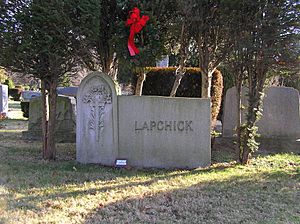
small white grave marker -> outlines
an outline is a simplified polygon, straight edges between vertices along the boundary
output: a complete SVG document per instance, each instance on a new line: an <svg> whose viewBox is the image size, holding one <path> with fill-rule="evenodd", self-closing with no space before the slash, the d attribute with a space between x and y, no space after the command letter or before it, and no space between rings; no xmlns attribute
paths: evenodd
<svg viewBox="0 0 300 224"><path fill-rule="evenodd" d="M116 159L115 163L115 167L120 168L125 168L127 165L127 159Z"/></svg>
<svg viewBox="0 0 300 224"><path fill-rule="evenodd" d="M169 56L167 55L165 56L160 60L156 62L156 67L169 67Z"/></svg>

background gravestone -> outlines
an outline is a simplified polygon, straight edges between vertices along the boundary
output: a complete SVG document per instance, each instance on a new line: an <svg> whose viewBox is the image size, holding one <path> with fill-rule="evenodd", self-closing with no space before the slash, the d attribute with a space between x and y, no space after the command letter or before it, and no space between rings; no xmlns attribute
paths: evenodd
<svg viewBox="0 0 300 224"><path fill-rule="evenodd" d="M6 85L1 85L0 83L0 113L5 113L7 116L8 110L8 86Z"/></svg>
<svg viewBox="0 0 300 224"><path fill-rule="evenodd" d="M57 99L56 125L55 132L55 137L57 142L75 142L76 134L75 135L76 125L76 102L75 98L71 97L62 96L58 96ZM41 97L37 97L30 100L29 115L28 131L23 132L23 136L25 139L40 140L42 137L42 130L41 126L42 122L42 108Z"/></svg>
<svg viewBox="0 0 300 224"><path fill-rule="evenodd" d="M236 95L237 91L236 92L236 87L232 87L227 90L224 102L224 108L222 122L222 133L223 137L232 137L235 133L235 129L237 122L237 99ZM247 89L243 86L241 97L242 105L248 105L247 99L246 97ZM243 110L242 115L242 121L245 121L245 110Z"/></svg>
<svg viewBox="0 0 300 224"><path fill-rule="evenodd" d="M263 137L281 137L296 138L300 138L300 123L299 100L299 93L296 89L289 87L270 87L266 89L265 96L263 103L263 115L262 119L258 121L259 131Z"/></svg>
<svg viewBox="0 0 300 224"><path fill-rule="evenodd" d="M93 72L84 78L80 85L77 94L77 119L76 142L76 152L77 161L84 163L97 163L105 165L113 165L118 154L118 135L117 124L118 120L117 109L117 93L115 84L108 75L98 72Z"/></svg>
<svg viewBox="0 0 300 224"><path fill-rule="evenodd" d="M265 90L265 96L263 102L263 117L258 121L257 125L260 129L258 130L262 137L273 138L273 137L292 138L300 138L300 123L299 100L299 93L296 89L289 87L270 87ZM223 137L231 137L235 134L234 129L236 125L237 110L236 107L236 94L235 86L227 91L225 101L223 124ZM245 88L243 91L242 101L244 105L247 105L246 90ZM242 121L245 121L244 116Z"/></svg>

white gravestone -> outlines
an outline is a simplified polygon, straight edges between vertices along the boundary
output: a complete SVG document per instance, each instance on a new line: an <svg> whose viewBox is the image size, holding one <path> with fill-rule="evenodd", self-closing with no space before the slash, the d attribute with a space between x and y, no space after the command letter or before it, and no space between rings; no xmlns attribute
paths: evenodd
<svg viewBox="0 0 300 224"><path fill-rule="evenodd" d="M6 85L1 85L0 83L0 113L5 113L7 116L8 110L8 86Z"/></svg>
<svg viewBox="0 0 300 224"><path fill-rule="evenodd" d="M80 85L77 95L77 120L76 139L77 161L84 163L95 163L113 166L118 153L118 138L117 121L118 117L117 112L117 92L115 84L109 76L99 72L93 72L84 78Z"/></svg>

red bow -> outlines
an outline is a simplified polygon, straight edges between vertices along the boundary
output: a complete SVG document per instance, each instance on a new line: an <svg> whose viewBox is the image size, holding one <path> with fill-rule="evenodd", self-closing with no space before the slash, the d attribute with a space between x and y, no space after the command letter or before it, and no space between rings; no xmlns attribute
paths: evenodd
<svg viewBox="0 0 300 224"><path fill-rule="evenodd" d="M134 41L134 36L137 32L138 34L146 24L146 23L149 19L149 16L147 16L143 15L140 19L140 10L136 7L134 7L129 13L129 17L126 22L126 26L130 26L130 34L128 40L128 48L131 56L133 56L137 54L139 54L139 49L135 46Z"/></svg>

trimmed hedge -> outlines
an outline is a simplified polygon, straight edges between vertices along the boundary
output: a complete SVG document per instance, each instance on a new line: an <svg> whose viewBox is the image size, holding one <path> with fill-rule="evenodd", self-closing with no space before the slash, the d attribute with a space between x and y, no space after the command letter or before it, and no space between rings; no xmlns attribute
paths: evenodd
<svg viewBox="0 0 300 224"><path fill-rule="evenodd" d="M221 108L223 91L224 86L223 83L223 78L222 73L218 70L216 70L213 74L212 80L211 95L211 104L212 102L211 109L212 116L211 120L212 124L212 128L215 127L219 112L220 112Z"/></svg>
<svg viewBox="0 0 300 224"><path fill-rule="evenodd" d="M157 67L150 67L148 72L144 83L142 95L150 95L169 96L171 92L175 79L175 75L176 67L169 67L165 68ZM201 74L199 68L187 68L186 72L176 93L176 97L201 97Z"/></svg>
<svg viewBox="0 0 300 224"><path fill-rule="evenodd" d="M142 95L150 95L169 96L171 92L175 79L175 75L176 67L169 67L165 68L157 67L149 67L145 82L144 82ZM201 70L198 68L191 67L187 68L186 72L176 93L176 97L197 97L201 98ZM213 74L212 82L211 95L212 109L211 107L212 115L212 127L214 126L220 109L222 96L223 86L223 77L220 71L216 70Z"/></svg>

